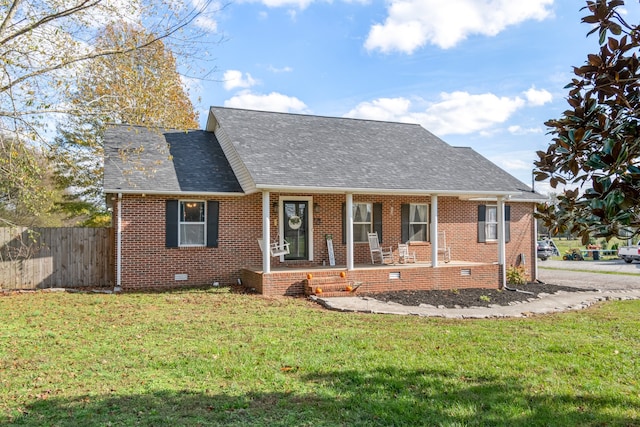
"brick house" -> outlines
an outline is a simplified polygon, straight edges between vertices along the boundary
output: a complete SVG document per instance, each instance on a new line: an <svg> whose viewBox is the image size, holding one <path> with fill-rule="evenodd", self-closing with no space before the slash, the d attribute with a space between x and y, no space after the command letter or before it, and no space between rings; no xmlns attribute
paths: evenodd
<svg viewBox="0 0 640 427"><path fill-rule="evenodd" d="M504 286L506 266L523 264L530 279L535 279L536 245L534 206L545 198L471 149L450 146L419 125L211 107L205 131L171 131L128 126L113 126L105 135L104 189L113 211L113 223L116 228L116 282L123 290L173 288L182 286L242 284L266 295L301 295L312 282L305 279L310 272L315 280L334 280L343 271L343 282L357 282L368 291L407 289L496 288ZM407 241L418 262L404 264L394 263L372 265L366 234L376 230L383 246L392 247L395 255L398 243ZM289 254L272 256L268 243L263 251L259 242L289 243ZM439 252L444 236L452 259L446 263ZM326 238L331 238L331 253Z"/></svg>

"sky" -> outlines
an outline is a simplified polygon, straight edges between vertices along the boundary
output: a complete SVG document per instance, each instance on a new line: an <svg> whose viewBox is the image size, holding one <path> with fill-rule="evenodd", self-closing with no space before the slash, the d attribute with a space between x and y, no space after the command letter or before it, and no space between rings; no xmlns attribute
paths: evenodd
<svg viewBox="0 0 640 427"><path fill-rule="evenodd" d="M564 86L571 81L573 66L583 65L587 55L598 51L597 35L585 37L591 27L580 23L584 1L565 0L262 0L238 0L203 18L202 26L207 26L223 42L210 45L206 53L213 71L209 80L188 81L189 92L204 127L209 105L317 115L418 123L451 145L471 147L526 184L531 185L536 150L545 150L551 139L543 122L558 117L568 108ZM627 20L636 24L640 15L638 2L629 0L623 11ZM536 183L535 189L543 193L550 190L545 183ZM456 173L465 174L463 166Z"/></svg>

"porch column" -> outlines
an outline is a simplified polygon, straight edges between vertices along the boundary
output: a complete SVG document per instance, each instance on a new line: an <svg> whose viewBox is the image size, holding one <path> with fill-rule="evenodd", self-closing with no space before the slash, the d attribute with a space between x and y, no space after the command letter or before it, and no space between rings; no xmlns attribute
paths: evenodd
<svg viewBox="0 0 640 427"><path fill-rule="evenodd" d="M430 233L432 248L432 252L431 256L432 260L432 267L437 269L438 265L438 195L431 195L431 216Z"/></svg>
<svg viewBox="0 0 640 427"><path fill-rule="evenodd" d="M538 267L537 246L538 234L537 221L535 215L537 212L537 207L538 206L534 205L533 218L533 233L534 241L533 239L534 247L534 252L532 261L533 269L532 278L535 282L538 278Z"/></svg>
<svg viewBox="0 0 640 427"><path fill-rule="evenodd" d="M349 271L354 270L354 253L353 230L353 196L351 193L347 193L346 196L345 214L347 223L346 224L346 256L347 270Z"/></svg>
<svg viewBox="0 0 640 427"><path fill-rule="evenodd" d="M498 230L497 228L498 246L498 262L501 271L500 284L500 288L503 289L506 287L506 256L505 229L504 198L499 196L497 199L497 222Z"/></svg>
<svg viewBox="0 0 640 427"><path fill-rule="evenodd" d="M262 191L262 233L263 243L262 264L262 268L263 274L270 274L270 241L271 243L270 234L270 193L267 191Z"/></svg>

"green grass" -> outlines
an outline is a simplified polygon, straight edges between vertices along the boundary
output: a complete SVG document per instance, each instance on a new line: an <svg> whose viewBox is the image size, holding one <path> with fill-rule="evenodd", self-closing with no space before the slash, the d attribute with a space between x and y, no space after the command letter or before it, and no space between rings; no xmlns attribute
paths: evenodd
<svg viewBox="0 0 640 427"><path fill-rule="evenodd" d="M586 250L586 246L582 244L580 240L575 239L571 240L565 239L554 238L553 241L559 250L560 256L555 256L550 259L557 260L562 260L562 256L567 253L574 249ZM600 245L604 248L610 249L616 243L620 246L626 245L626 241L622 241L616 238L614 238L607 243L603 240L605 239L597 240L595 243ZM617 256L605 256L607 257L602 257L602 259L617 259Z"/></svg>
<svg viewBox="0 0 640 427"><path fill-rule="evenodd" d="M0 297L0 424L30 426L162 426L220 425L317 426L482 426L640 426L640 301L610 302L587 310L525 319L479 320L455 320L329 312L305 300L240 295L221 290L112 295L53 293L18 294Z"/></svg>

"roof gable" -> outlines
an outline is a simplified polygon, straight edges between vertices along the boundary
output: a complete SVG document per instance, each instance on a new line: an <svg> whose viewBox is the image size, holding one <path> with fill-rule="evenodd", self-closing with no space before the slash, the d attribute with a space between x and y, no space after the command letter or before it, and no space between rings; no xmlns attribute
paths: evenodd
<svg viewBox="0 0 640 427"><path fill-rule="evenodd" d="M212 193L242 193L242 190L214 134L209 132L199 130L184 132L186 131L152 129L140 126L119 125L110 127L105 133L105 161L104 184L105 192L164 193L196 193L201 194Z"/></svg>

